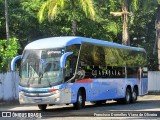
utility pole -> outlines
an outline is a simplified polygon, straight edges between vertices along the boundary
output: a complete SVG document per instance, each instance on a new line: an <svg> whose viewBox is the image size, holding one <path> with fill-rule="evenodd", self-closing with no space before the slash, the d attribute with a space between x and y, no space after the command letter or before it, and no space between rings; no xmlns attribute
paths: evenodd
<svg viewBox="0 0 160 120"><path fill-rule="evenodd" d="M128 13L129 14L128 10L128 6L127 2L124 2L122 5L122 11L120 12L111 12L109 13L115 16L123 16L123 27L122 40L122 44L126 45L130 45L129 29L128 25L129 27L129 21L128 23L129 19Z"/></svg>

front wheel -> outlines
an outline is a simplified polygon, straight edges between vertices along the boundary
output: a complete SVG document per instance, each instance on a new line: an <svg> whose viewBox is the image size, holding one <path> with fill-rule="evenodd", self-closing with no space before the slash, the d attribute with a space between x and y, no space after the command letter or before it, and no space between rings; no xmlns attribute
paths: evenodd
<svg viewBox="0 0 160 120"><path fill-rule="evenodd" d="M43 111L46 110L47 106L47 104L40 104L39 103L38 108Z"/></svg>
<svg viewBox="0 0 160 120"><path fill-rule="evenodd" d="M77 99L76 103L73 104L75 109L80 109L84 107L85 107L85 97L82 91L80 89L78 92Z"/></svg>

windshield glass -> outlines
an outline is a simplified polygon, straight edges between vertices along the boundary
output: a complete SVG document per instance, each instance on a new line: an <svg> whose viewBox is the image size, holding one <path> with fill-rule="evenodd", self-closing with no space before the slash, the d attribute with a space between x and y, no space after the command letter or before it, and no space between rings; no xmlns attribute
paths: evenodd
<svg viewBox="0 0 160 120"><path fill-rule="evenodd" d="M21 77L20 84L20 85L24 86L33 87L48 87L54 85L59 84L63 81L63 77L62 72L60 65L60 59L63 53L63 49L50 49L48 50L28 50L24 51L23 57L22 59L20 77Z"/></svg>

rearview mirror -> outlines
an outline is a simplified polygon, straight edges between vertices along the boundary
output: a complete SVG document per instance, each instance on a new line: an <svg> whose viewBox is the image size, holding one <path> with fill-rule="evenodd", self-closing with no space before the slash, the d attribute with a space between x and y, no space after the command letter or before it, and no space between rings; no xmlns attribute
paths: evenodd
<svg viewBox="0 0 160 120"><path fill-rule="evenodd" d="M60 63L61 68L65 68L66 58L70 55L74 53L72 52L67 52L65 53L61 56Z"/></svg>
<svg viewBox="0 0 160 120"><path fill-rule="evenodd" d="M19 55L15 57L14 57L11 62L11 71L15 71L15 65L16 61L20 59L22 56L23 55Z"/></svg>

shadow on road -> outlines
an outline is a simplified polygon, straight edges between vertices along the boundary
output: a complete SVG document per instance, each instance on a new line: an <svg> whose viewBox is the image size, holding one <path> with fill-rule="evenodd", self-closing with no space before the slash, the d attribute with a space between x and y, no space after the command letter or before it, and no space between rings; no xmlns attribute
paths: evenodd
<svg viewBox="0 0 160 120"><path fill-rule="evenodd" d="M0 106L1 109L0 109L2 112L3 108L8 107L4 110L9 110L21 112L41 113L43 117L67 117L84 116L93 116L95 112L96 113L104 113L114 111L160 111L160 100L151 100L143 99L145 100L140 100L135 103L129 104L118 104L117 102L113 101L107 101L106 104L98 105L93 105L87 102L85 108L80 110L75 110L72 105L66 106L49 106L46 111L42 111L38 110L36 106L33 106L33 108L30 104L29 106L25 105L20 105L14 106L16 105L6 106ZM30 107L28 108L32 110L25 109L26 107ZM15 109L19 107L22 109ZM24 110L23 108L24 107Z"/></svg>
<svg viewBox="0 0 160 120"><path fill-rule="evenodd" d="M95 112L96 113L105 113L113 111L115 112L126 111L156 111L156 109L159 109L160 111L158 104L160 104L160 101L158 100L146 100L144 101L137 101L136 103L130 104L119 104L116 102L111 102L101 105L97 105L87 104L85 108L80 110L75 110L71 105L69 106L65 106L58 108L54 108L54 106L50 107L45 111L35 110L29 110L25 112L41 112L43 117L67 117L84 116L93 116ZM26 110L21 110L24 111Z"/></svg>

